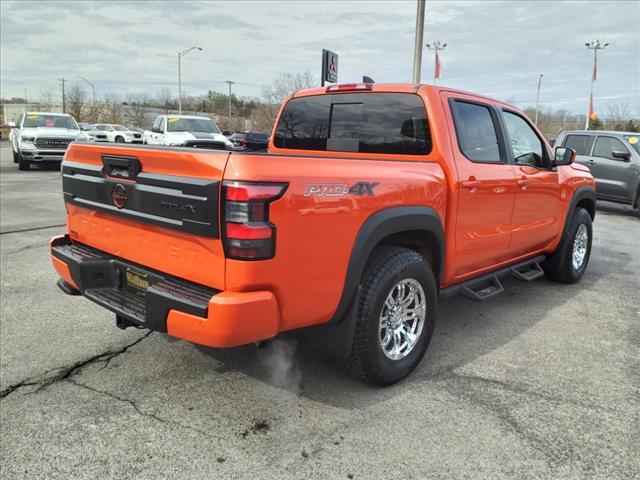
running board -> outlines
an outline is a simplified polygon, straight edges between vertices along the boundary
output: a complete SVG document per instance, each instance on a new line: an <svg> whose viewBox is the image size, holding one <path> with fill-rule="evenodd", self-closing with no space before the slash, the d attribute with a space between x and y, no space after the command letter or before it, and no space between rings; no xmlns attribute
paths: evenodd
<svg viewBox="0 0 640 480"><path fill-rule="evenodd" d="M460 294L477 301L484 301L494 297L505 291L500 279L509 275L521 281L530 282L543 276L544 272L540 264L545 260L545 256L540 256L498 270L445 288L440 291L440 298L448 298Z"/></svg>

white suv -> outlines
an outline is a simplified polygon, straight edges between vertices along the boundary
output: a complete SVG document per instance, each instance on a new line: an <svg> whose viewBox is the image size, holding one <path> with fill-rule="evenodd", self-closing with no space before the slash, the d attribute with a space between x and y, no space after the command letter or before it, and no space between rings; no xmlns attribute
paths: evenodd
<svg viewBox="0 0 640 480"><path fill-rule="evenodd" d="M220 146L229 149L233 149L233 144L220 131L216 124L210 118L206 117L179 115L162 115L157 117L150 132L145 132L145 143L155 145L190 146L195 146L203 148Z"/></svg>

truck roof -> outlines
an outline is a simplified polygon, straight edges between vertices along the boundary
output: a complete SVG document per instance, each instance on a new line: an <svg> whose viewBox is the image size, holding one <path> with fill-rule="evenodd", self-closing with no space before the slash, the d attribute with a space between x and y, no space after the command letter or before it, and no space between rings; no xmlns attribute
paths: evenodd
<svg viewBox="0 0 640 480"><path fill-rule="evenodd" d="M71 117L71 114L52 112L37 112L25 111L25 114L30 115L45 115L60 116L64 116Z"/></svg>
<svg viewBox="0 0 640 480"><path fill-rule="evenodd" d="M416 93L420 90L426 89L430 90L436 94L441 91L455 92L480 98L493 102L507 104L507 102L476 93L443 86L435 86L430 84L402 83L373 83L370 90L350 90L351 93L362 91L368 91L382 93ZM291 96L295 97L319 95L329 94L338 92L327 91L328 87L346 85L360 85L364 82L349 84L333 84L323 87L319 87L311 89L301 90L295 93Z"/></svg>

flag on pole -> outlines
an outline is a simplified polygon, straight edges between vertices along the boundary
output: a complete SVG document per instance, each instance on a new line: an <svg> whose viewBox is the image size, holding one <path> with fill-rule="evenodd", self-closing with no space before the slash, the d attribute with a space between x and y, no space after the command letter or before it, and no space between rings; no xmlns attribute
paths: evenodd
<svg viewBox="0 0 640 480"><path fill-rule="evenodd" d="M441 76L441 67L438 53L436 50L435 59L435 71L434 78L439 79Z"/></svg>

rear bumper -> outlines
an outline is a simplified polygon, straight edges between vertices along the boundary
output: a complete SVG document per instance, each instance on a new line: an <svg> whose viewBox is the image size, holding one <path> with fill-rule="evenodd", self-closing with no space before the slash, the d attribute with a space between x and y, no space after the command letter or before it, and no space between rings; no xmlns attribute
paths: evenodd
<svg viewBox="0 0 640 480"><path fill-rule="evenodd" d="M116 313L119 324L127 324L162 332L192 342L213 347L232 347L271 338L278 333L279 319L279 309L274 295L269 291L246 292L223 292L149 269L82 244L74 243L66 235L53 238L50 243L52 262L62 281L58 284L66 294L81 294L90 300ZM142 273L149 283L143 296L127 291L123 286L125 272L132 270Z"/></svg>

